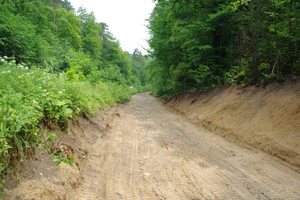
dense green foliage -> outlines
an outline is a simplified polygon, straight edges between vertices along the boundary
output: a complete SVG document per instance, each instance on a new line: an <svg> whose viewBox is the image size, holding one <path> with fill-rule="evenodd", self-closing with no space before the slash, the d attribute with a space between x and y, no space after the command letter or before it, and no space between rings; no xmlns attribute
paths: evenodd
<svg viewBox="0 0 300 200"><path fill-rule="evenodd" d="M143 86L137 80L139 74L133 73L132 68L133 61L130 54L121 49L119 43L108 30L108 26L104 23L97 23L93 13L89 13L82 7L77 11L78 15L75 14L70 4L67 0L58 0L54 1L46 0L34 1L36 0L12 1L6 1L2 0L0 4L0 56L14 57L17 63L25 63L29 66L34 65L44 69L49 69L54 73L70 71L77 74L82 73L85 77L90 76L94 81L101 79L105 81L116 81L123 85L133 85L137 87ZM91 77L94 75L98 77Z"/></svg>
<svg viewBox="0 0 300 200"><path fill-rule="evenodd" d="M0 90L1 94L0 103L0 146L0 173L10 164L10 161L16 161L28 154L31 148L39 144L40 136L39 132L41 123L45 126L55 125L63 129L66 128L68 120L77 116L81 113L95 113L95 110L111 105L117 102L123 102L130 99L131 93L129 87L122 87L115 83L106 83L92 84L88 81L82 81L78 78L70 80L67 73L59 75L48 73L44 70L25 67L19 64L17 65L14 60L9 62L5 59L1 58L0 65Z"/></svg>
<svg viewBox="0 0 300 200"><path fill-rule="evenodd" d="M131 54L122 50L119 43L108 30L108 25L97 22L93 13L88 13L82 6L76 13L68 0L0 0L0 141L0 178L9 167L13 166L29 155L33 148L39 145L41 136L40 131L41 124L47 125L52 124L58 128L67 129L68 121L82 113L95 113L95 110L120 102L125 102L129 100L132 94L145 90L146 82L144 69L148 61L138 49Z"/></svg>
<svg viewBox="0 0 300 200"><path fill-rule="evenodd" d="M267 78L275 78L285 80L289 74L300 75L300 53L299 49L300 43L300 3L296 0L208 0L204 1L188 0L158 0L149 20L149 28L151 33L150 46L152 50L151 54L153 58L147 67L153 87L153 92L158 95L172 95L182 91L230 83L247 84L260 84Z"/></svg>

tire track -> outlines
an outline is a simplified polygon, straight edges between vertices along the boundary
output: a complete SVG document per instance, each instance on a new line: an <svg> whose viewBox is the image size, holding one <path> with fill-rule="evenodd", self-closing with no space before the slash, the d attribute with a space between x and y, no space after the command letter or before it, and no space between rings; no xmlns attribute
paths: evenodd
<svg viewBox="0 0 300 200"><path fill-rule="evenodd" d="M231 165L218 157L206 157L206 163L215 164L217 163L219 166L225 169L231 168L231 170L214 170L214 174L219 174L220 177L227 177L227 185L229 180L237 191L238 192L232 191L231 192L230 196L235 197L235 199L251 198L255 198L260 199L262 193L266 198L275 199L285 199L276 191L280 191L278 186L274 184L269 180L264 182L259 182L255 176L245 175L242 171L237 168L232 167ZM210 182L213 182L213 179L208 177L206 175L202 178ZM291 199L296 199L287 193L288 194L285 194L286 198ZM224 197L217 195L216 198L226 198L229 196L224 196ZM208 153L202 150L202 155L207 154ZM244 194L243 197L239 196L238 193ZM213 188L218 187L215 183ZM196 175L198 171L194 171ZM199 174L203 176L203 173ZM188 136L185 138L189 138ZM223 190L223 194L225 193ZM267 185L268 187L264 186Z"/></svg>
<svg viewBox="0 0 300 200"><path fill-rule="evenodd" d="M96 156L89 160L93 163L86 171L87 178L82 183L82 192L78 192L78 199L103 199L111 200L126 199L131 200L146 199L170 199L174 200L221 199L299 199L300 193L299 188L299 174L286 168L263 154L244 149L226 141L219 137L188 123L187 120L166 110L155 98L145 93L133 96L132 101L119 109L120 117L115 119L106 139L100 139L93 147L95 152L104 155L98 160Z"/></svg>

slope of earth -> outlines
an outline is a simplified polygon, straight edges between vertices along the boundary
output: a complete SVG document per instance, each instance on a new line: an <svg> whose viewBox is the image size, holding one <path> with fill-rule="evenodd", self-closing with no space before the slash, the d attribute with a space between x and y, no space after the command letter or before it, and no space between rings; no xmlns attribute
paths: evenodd
<svg viewBox="0 0 300 200"><path fill-rule="evenodd" d="M238 86L232 86L228 87L224 86L198 91L191 93L180 94L171 99L167 105L171 108L182 114L191 122L218 134L224 137L228 140L236 143L242 146L246 145L252 147L260 149L289 163L300 168L300 81L287 81L285 84L273 83L264 88L251 87L243 89Z"/></svg>
<svg viewBox="0 0 300 200"><path fill-rule="evenodd" d="M74 156L75 162L71 165L64 163L57 165L53 161L55 157L49 154L46 149L40 148L35 149L35 153L30 160L26 160L22 162L19 169L13 169L17 175L8 174L5 178L6 181L4 187L6 192L0 199L27 199L34 200L44 199L42 200L72 199L73 194L78 188L82 180L82 175L83 169L85 169L91 154L94 153L89 151L91 145L95 143L95 141L104 135L115 115L116 108L113 107L92 117L83 116L79 117L78 121L72 122L68 133L57 130L53 127L45 127L44 131L49 133L56 133L58 137L51 145L50 149L56 151L61 149L62 152L70 154L69 156Z"/></svg>
<svg viewBox="0 0 300 200"><path fill-rule="evenodd" d="M214 134L203 128L194 125L180 115L172 113L159 101L148 93L144 93L132 96L132 101L125 105L121 105L114 112L114 120L106 125L109 130L105 132L95 127L102 121L101 117L95 119L98 123L88 123L81 125L82 138L87 137L94 140L88 140L88 144L84 146L89 153L88 159L81 165L79 178L68 190L64 190L63 184L69 185L66 181L56 185L61 193L54 193L57 196L45 195L42 190L47 191L46 182L40 185L40 191L44 196L33 192L35 189L25 181L11 194L8 199L53 199L99 199L109 200L168 199L172 200L223 199L299 199L300 193L300 174L284 165L281 161L276 158L254 149L245 149ZM17 196L13 196L17 191L23 191ZM73 172L74 177L79 177Z"/></svg>

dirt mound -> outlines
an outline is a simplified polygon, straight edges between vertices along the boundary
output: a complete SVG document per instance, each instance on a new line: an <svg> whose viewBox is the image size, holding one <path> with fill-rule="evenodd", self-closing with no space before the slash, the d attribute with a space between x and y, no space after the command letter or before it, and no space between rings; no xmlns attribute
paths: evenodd
<svg viewBox="0 0 300 200"><path fill-rule="evenodd" d="M99 138L103 137L115 115L114 111L117 108L110 108L110 109L92 117L88 117L85 115L79 117L78 121L71 123L69 133L58 130L45 130L50 133L54 132L57 134L58 138L50 147L52 151L56 151L64 152L67 159L74 156L75 162L70 165L65 163L61 163L57 166L53 160L55 158L43 149L36 149L34 157L30 160L27 160L23 162L18 170L17 176L10 174L6 177L6 183L4 187L8 192L1 198L6 199L73 199L73 194L78 188L82 179L85 178L82 175L82 171L86 164L86 161L90 159L91 150L90 147Z"/></svg>
<svg viewBox="0 0 300 200"><path fill-rule="evenodd" d="M172 98L166 105L182 114L193 123L204 127L222 136L227 139L240 145L245 145L260 149L289 163L300 168L300 100L300 82L290 80L283 84L274 82L263 88L252 87L244 88L235 85L231 86L222 86L190 93L186 93L180 94Z"/></svg>

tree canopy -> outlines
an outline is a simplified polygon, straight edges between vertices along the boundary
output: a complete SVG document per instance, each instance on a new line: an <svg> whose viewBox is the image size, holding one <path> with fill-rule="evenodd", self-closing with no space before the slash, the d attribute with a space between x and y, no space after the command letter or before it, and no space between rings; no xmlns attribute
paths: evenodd
<svg viewBox="0 0 300 200"><path fill-rule="evenodd" d="M140 78L145 76L140 73L144 73L144 68L140 71L133 69L132 65L136 66L136 62L134 62L129 53L121 49L119 41L109 32L108 25L103 22L97 22L93 13L88 13L85 8L80 7L76 12L68 0L26 0L18 1L2 0L0 3L0 56L14 57L17 63L26 63L31 66L47 69L55 73L69 72L77 74L80 73L86 78L90 78L93 82L98 81L107 81L130 86L133 85L141 89L143 83L145 86L145 80L141 81ZM146 63L142 63L142 68L145 67Z"/></svg>
<svg viewBox="0 0 300 200"><path fill-rule="evenodd" d="M56 139L57 135L51 132L47 137L48 131L41 131L51 127L66 131L69 125L69 121L78 119L79 115L95 114L97 110L118 103L122 103L130 100L132 94L146 90L145 66L149 60L137 49L131 54L121 48L120 43L109 30L108 25L103 22L97 22L93 13L89 13L82 7L75 11L68 0L0 0L0 197L3 191L4 176L10 169L15 167L31 154L37 147L44 148L55 157L56 162L70 162L55 151L51 151L47 146Z"/></svg>
<svg viewBox="0 0 300 200"><path fill-rule="evenodd" d="M262 84L265 79L272 78L284 80L291 74L300 75L300 56L299 52L300 38L300 5L299 1L293 0L211 0L204 1L187 0L158 0L149 20L149 29L151 34L150 43L152 60L147 67L153 87L153 91L159 95L170 95L182 91L230 83L247 84Z"/></svg>

